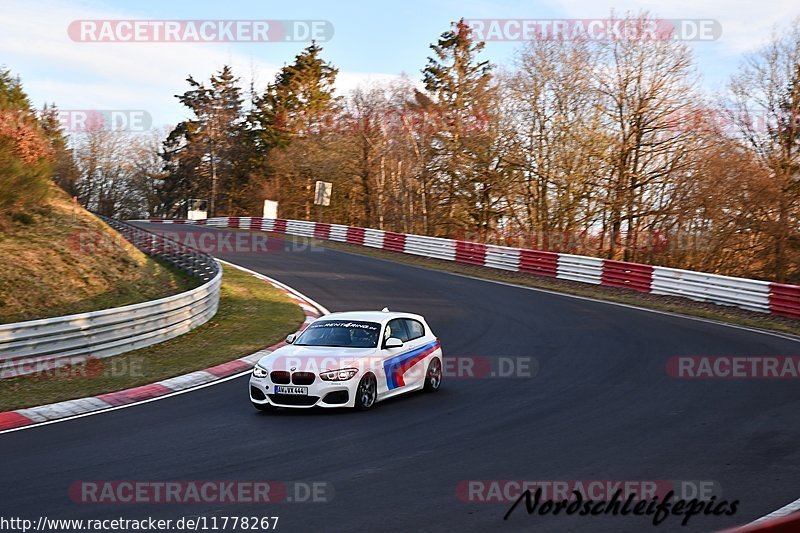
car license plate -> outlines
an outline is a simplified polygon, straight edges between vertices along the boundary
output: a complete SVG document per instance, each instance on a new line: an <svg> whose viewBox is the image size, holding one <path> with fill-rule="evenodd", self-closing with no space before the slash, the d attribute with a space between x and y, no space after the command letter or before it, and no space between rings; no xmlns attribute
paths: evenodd
<svg viewBox="0 0 800 533"><path fill-rule="evenodd" d="M288 386L281 386L275 385L275 394L300 395L308 395L308 387Z"/></svg>

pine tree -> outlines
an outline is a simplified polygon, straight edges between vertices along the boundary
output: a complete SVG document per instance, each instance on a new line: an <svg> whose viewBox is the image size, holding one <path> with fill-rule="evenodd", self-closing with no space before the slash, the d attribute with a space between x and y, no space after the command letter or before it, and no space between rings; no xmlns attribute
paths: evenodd
<svg viewBox="0 0 800 533"><path fill-rule="evenodd" d="M168 172L166 188L182 196L171 198L176 202L186 201L191 197L209 198L209 216L214 216L224 208L231 215L241 213L247 200L243 196L249 175L248 159L243 152L246 148L243 142L245 135L241 90L238 85L239 81L229 66L225 66L216 74L211 76L208 85L198 82L191 76L186 79L191 88L182 95L176 95L180 102L194 113L194 118L178 124L169 135L164 145L165 168Z"/></svg>
<svg viewBox="0 0 800 533"><path fill-rule="evenodd" d="M435 139L439 171L444 185L447 214L446 221L446 233L451 236L457 232L480 223L475 214L481 209L479 197L486 194L481 185L484 181L481 175L480 153L486 150L485 141L476 127L478 120L485 115L491 100L492 65L487 61L479 61L477 57L486 44L474 41L469 25L462 19L452 25L452 29L442 34L437 43L429 46L434 52L423 72L423 82L428 93L433 97L440 130Z"/></svg>
<svg viewBox="0 0 800 533"><path fill-rule="evenodd" d="M0 70L0 217L14 210L24 210L43 203L49 192L53 147L50 140L44 131L38 117L22 87L21 81L6 70Z"/></svg>
<svg viewBox="0 0 800 533"><path fill-rule="evenodd" d="M52 153L52 178L54 182L67 192L71 196L78 196L77 184L79 175L73 156L72 150L69 148L67 139L58 120L59 111L55 104L44 104L40 117L40 122L43 133L49 141Z"/></svg>
<svg viewBox="0 0 800 533"><path fill-rule="evenodd" d="M263 95L254 99L254 108L248 118L251 148L258 158L262 176L267 177L266 193L278 198L283 214L309 217L311 213L312 185L315 178L323 179L328 176L320 176L314 155L319 152L321 136L326 125L330 124L339 103L334 94L334 85L338 70L320 57L322 48L313 42L297 56L293 64L284 66L277 74L274 82L269 85ZM283 169L281 161L298 160L300 165L292 164ZM293 151L298 154L287 158Z"/></svg>

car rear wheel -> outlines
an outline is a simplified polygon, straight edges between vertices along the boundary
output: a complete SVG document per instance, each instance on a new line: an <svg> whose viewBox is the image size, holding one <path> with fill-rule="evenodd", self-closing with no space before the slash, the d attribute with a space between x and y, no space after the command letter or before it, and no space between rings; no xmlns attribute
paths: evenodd
<svg viewBox="0 0 800 533"><path fill-rule="evenodd" d="M427 392L434 392L439 389L442 381L442 369L441 362L438 358L434 358L429 365L425 380L424 389Z"/></svg>
<svg viewBox="0 0 800 533"><path fill-rule="evenodd" d="M373 374L366 374L361 380L356 391L355 406L357 410L368 410L374 406L377 396L377 380Z"/></svg>

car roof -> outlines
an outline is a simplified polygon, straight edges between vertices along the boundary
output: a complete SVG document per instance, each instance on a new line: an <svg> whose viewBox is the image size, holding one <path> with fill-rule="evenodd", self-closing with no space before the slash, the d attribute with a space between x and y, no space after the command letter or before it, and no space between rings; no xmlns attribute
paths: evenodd
<svg viewBox="0 0 800 533"><path fill-rule="evenodd" d="M347 311L345 312L337 312L322 316L317 320L329 320L333 319L342 320L356 320L383 323L395 318L413 318L425 322L422 316L410 313L389 311Z"/></svg>

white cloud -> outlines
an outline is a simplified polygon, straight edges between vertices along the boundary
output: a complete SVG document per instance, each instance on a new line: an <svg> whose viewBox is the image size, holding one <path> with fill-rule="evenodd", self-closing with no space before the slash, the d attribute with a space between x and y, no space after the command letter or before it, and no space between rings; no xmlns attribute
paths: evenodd
<svg viewBox="0 0 800 533"><path fill-rule="evenodd" d="M784 25L800 13L796 0L773 0L768 3L745 0L673 0L667 3L660 0L619 0L605 6L593 0L563 0L561 5L568 16L578 18L601 17L607 16L612 7L619 16L627 11L634 13L644 10L656 17L674 19L715 19L722 24L722 36L718 43L720 47L720 53L735 55L750 51L766 43L771 36L774 27Z"/></svg>
<svg viewBox="0 0 800 533"><path fill-rule="evenodd" d="M22 77L24 87L36 106L53 101L62 109L140 109L148 111L153 117L155 125L173 123L185 117L185 110L173 96L187 90L186 77L191 74L195 79L203 80L226 64L231 65L247 91L252 76L255 88L260 89L273 79L280 65L265 61L257 56L265 53L257 48L271 45L244 45L225 43L200 44L186 43L84 43L71 41L66 30L71 21L83 19L116 19L145 18L134 13L120 11L112 7L100 9L83 5L46 2L32 3L6 3L0 13L0 29L4 37L0 40L0 56L9 62L5 66ZM387 74L340 72L337 90L346 91L366 81L391 79L395 76ZM281 44L279 49L270 52L284 55L279 62L289 61L296 53Z"/></svg>

